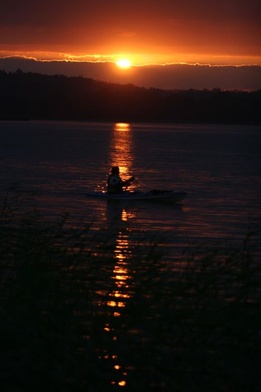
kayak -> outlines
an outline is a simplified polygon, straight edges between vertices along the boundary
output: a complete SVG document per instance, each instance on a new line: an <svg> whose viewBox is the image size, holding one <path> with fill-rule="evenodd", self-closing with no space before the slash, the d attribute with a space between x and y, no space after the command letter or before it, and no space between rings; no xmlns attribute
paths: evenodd
<svg viewBox="0 0 261 392"><path fill-rule="evenodd" d="M104 199L108 201L112 200L119 201L128 201L133 200L142 201L140 200L147 201L174 202L178 202L183 200L186 197L187 193L182 191L179 192L170 190L151 190L149 191L125 191L121 193L117 194L109 194L105 192L97 192L99 191L92 192L88 192L87 195L89 197Z"/></svg>

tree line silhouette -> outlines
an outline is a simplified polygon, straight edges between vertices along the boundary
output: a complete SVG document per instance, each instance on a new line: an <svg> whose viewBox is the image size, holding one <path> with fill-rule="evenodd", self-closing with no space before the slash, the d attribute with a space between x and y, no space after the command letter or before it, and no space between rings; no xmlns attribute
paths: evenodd
<svg viewBox="0 0 261 392"><path fill-rule="evenodd" d="M131 84L122 85L104 82L82 77L70 77L62 75L46 75L30 72L26 73L19 70L15 72L0 71L0 120L66 120L89 121L123 121L132 122L136 121L159 122L238 123L261 124L261 90L247 92L243 91L223 91L219 89L207 90L165 90L138 87Z"/></svg>

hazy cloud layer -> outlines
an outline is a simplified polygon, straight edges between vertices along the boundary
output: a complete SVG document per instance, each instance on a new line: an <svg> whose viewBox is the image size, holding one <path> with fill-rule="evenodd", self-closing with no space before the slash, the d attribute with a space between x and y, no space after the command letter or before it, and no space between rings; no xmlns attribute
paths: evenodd
<svg viewBox="0 0 261 392"><path fill-rule="evenodd" d="M217 67L197 65L179 65L157 66L131 67L133 68L124 71L118 69L114 63L64 62L39 62L32 60L10 58L8 59L0 59L0 69L15 72L18 68L25 72L37 72L51 75L54 74L63 74L69 76L81 76L114 83L126 84L131 83L138 86L151 87L166 89L209 89L218 88L225 89L254 90L261 89L261 66L244 66L240 67L230 66Z"/></svg>

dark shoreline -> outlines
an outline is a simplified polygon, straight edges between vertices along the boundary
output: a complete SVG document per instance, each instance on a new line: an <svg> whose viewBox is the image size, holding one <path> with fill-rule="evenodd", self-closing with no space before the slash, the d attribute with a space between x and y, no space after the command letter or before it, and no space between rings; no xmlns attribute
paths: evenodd
<svg viewBox="0 0 261 392"><path fill-rule="evenodd" d="M61 75L51 76L33 73L25 73L19 70L14 73L8 73L0 70L0 121L9 121L49 120L58 121L89 121L122 122L180 123L187 124L193 123L212 124L234 124L261 125L260 105L261 101L261 90L247 92L243 91L224 91L219 89L207 90L163 90L152 88L142 88L130 84L124 85L103 82L81 77L68 77Z"/></svg>
<svg viewBox="0 0 261 392"><path fill-rule="evenodd" d="M233 125L238 126L242 125L249 126L257 126L261 125L261 121L259 122L216 122L218 121L212 122L209 121L205 122L200 122L200 123L192 121L176 121L178 122L170 121L154 121L134 119L130 119L126 118L122 119L115 118L111 119L100 119L98 118L94 120L84 119L75 119L71 120L71 119L58 118L52 119L53 118L48 119L44 118L24 118L20 117L16 118L0 118L0 122L30 122L37 121L50 122L48 121L57 122L61 122L65 121L78 123L83 122L90 122L97 123L95 122L112 123L126 123L155 124L162 124L169 125L167 124L180 125L195 125L199 124L204 125Z"/></svg>

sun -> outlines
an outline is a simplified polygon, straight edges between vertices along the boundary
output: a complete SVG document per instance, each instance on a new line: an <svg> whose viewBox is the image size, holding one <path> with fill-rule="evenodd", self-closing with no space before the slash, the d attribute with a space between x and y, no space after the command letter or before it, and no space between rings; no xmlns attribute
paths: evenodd
<svg viewBox="0 0 261 392"><path fill-rule="evenodd" d="M121 58L123 59L119 59L116 63L116 64L119 68L126 69L131 67L131 62L127 59Z"/></svg>

